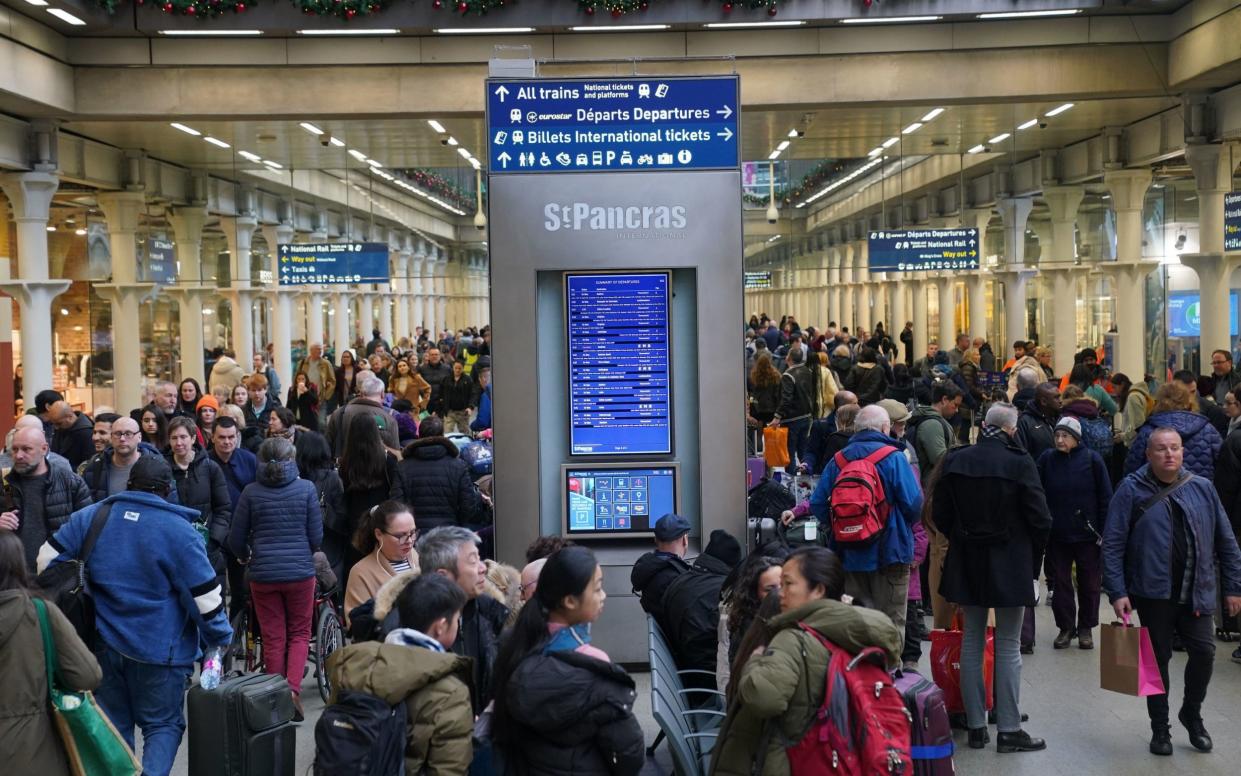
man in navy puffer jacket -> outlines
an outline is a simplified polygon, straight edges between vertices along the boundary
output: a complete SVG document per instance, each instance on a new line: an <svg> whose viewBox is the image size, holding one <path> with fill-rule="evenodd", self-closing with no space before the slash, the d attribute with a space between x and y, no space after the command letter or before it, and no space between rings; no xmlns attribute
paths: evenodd
<svg viewBox="0 0 1241 776"><path fill-rule="evenodd" d="M289 682L298 716L301 716L300 689L309 646L315 591L314 553L319 550L323 537L323 525L317 490L312 482L299 479L293 444L284 438L269 438L259 448L258 480L245 488L234 513L229 538L229 549L248 569L247 574L263 640L265 668L270 673L283 674Z"/></svg>

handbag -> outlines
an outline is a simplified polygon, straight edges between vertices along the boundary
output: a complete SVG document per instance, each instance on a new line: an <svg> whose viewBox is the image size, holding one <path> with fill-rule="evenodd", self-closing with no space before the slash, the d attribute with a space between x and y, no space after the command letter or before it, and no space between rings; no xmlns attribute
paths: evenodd
<svg viewBox="0 0 1241 776"><path fill-rule="evenodd" d="M59 689L56 679L56 650L51 631L45 602L35 597L33 602L40 625L43 644L51 713L55 726L64 746L70 769L76 776L135 776L141 772L141 764L121 735L102 711L89 691L73 692Z"/></svg>
<svg viewBox="0 0 1241 776"><path fill-rule="evenodd" d="M965 713L965 706L961 689L961 653L964 633L961 627L960 612L954 619L952 630L931 630L931 665L933 682L943 690L946 708L949 713ZM986 631L983 661L983 670L986 710L994 708L994 628L988 627Z"/></svg>
<svg viewBox="0 0 1241 776"><path fill-rule="evenodd" d="M75 629L80 638L90 647L95 639L95 609L88 582L87 564L96 543L115 505L95 510L88 530L77 557L48 567L36 578L36 585L53 600Z"/></svg>
<svg viewBox="0 0 1241 776"><path fill-rule="evenodd" d="M1123 623L1114 623L1102 626L1100 634L1100 685L1102 689L1133 696L1143 697L1164 694L1165 688L1147 628L1132 626L1126 613Z"/></svg>

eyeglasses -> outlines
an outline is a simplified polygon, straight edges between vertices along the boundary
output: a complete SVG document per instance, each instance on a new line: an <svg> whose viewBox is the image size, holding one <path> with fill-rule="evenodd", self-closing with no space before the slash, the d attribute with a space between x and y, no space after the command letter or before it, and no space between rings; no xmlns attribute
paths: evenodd
<svg viewBox="0 0 1241 776"><path fill-rule="evenodd" d="M110 437L123 439L138 436L140 432L136 431L113 431L110 433Z"/></svg>
<svg viewBox="0 0 1241 776"><path fill-rule="evenodd" d="M405 543L414 540L420 532L415 528L414 530L404 533L397 534L389 532L385 530L382 531L384 534L393 538L399 543Z"/></svg>

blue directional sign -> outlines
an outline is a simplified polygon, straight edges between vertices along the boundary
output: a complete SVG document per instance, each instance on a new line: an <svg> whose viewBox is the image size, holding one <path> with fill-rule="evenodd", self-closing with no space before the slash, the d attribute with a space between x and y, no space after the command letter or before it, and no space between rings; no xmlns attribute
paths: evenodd
<svg viewBox="0 0 1241 776"><path fill-rule="evenodd" d="M739 164L738 110L738 80L735 76L696 78L629 78L578 80L488 80L487 85L487 115L490 174L649 170L683 170L737 168Z"/></svg>
<svg viewBox="0 0 1241 776"><path fill-rule="evenodd" d="M170 284L176 281L176 265L174 244L165 240L148 238L145 243L145 264L143 277L146 281L161 284Z"/></svg>
<svg viewBox="0 0 1241 776"><path fill-rule="evenodd" d="M389 247L383 243L344 243L340 244L282 244L278 246L279 285L382 283L389 282Z"/></svg>
<svg viewBox="0 0 1241 776"><path fill-rule="evenodd" d="M960 228L869 232L868 242L869 254L869 270L875 272L977 269L980 265L981 247L979 243L979 231L975 228Z"/></svg>
<svg viewBox="0 0 1241 776"><path fill-rule="evenodd" d="M1241 251L1241 192L1231 192L1224 195L1224 227L1225 231L1224 244L1224 251Z"/></svg>

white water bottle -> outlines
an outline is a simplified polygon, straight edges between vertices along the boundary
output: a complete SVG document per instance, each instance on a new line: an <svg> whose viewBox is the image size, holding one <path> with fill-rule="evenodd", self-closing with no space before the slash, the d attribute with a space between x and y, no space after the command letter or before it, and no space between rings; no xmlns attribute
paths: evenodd
<svg viewBox="0 0 1241 776"><path fill-rule="evenodd" d="M200 677L200 686L206 690L214 690L220 685L222 671L222 649L218 647L213 647L205 653Z"/></svg>

